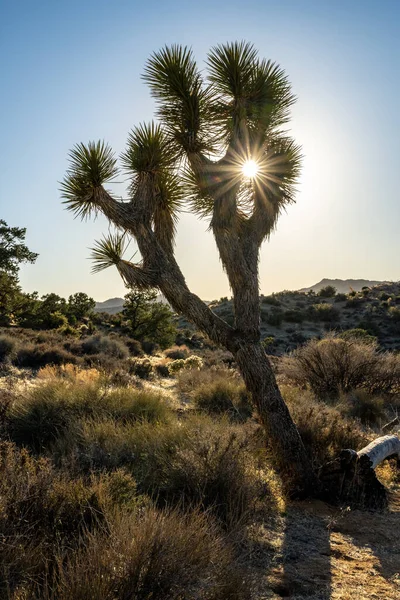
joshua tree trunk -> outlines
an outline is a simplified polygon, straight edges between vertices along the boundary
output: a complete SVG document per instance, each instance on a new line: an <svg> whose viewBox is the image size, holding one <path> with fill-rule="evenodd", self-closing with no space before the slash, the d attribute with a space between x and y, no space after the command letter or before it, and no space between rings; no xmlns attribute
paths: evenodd
<svg viewBox="0 0 400 600"><path fill-rule="evenodd" d="M235 358L248 390L251 394L261 422L265 430L266 435L274 454L274 461L282 477L286 490L293 497L316 494L321 487L313 471L300 436L280 392L268 358L261 343L248 343L244 342L234 354Z"/></svg>

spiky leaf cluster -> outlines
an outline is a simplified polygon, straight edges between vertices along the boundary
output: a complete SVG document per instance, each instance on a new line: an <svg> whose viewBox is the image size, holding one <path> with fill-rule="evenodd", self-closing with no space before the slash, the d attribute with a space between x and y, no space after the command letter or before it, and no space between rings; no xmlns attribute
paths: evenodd
<svg viewBox="0 0 400 600"><path fill-rule="evenodd" d="M158 123L142 124L130 131L125 152L121 156L122 167L128 176L130 201L124 210L129 212L135 222L152 228L157 240L167 252L172 252L177 216L184 198L194 212L211 219L214 225L219 217L227 227L236 218L237 222L252 218L270 226L264 236L272 230L282 209L294 200L295 186L300 171L301 151L282 129L288 121L290 109L295 99L284 71L274 63L260 59L254 47L242 41L214 47L207 57L208 74L204 79L198 68L191 50L180 46L165 47L151 56L145 68L144 77L157 104ZM102 142L79 144L70 152L70 167L61 185L62 194L67 208L84 218L113 200L106 195L102 186L117 175L116 160L110 148ZM119 240L113 239L106 243L104 239L95 252L96 265L105 265L99 257L106 257L109 264L115 264ZM242 166L247 159L256 160L260 169L253 180L244 180ZM109 209L108 218L114 222L114 211ZM118 227L124 221L118 218Z"/></svg>
<svg viewBox="0 0 400 600"><path fill-rule="evenodd" d="M70 166L64 179L61 184L61 194L68 209L81 218L86 218L96 211L96 206L95 202L96 190L99 190L103 184L112 181L118 173L117 162L111 148L101 140L97 142L89 142L87 146L82 143L76 144L69 154L69 158Z"/></svg>
<svg viewBox="0 0 400 600"><path fill-rule="evenodd" d="M157 114L168 132L176 143L179 150L188 153L204 151L213 151L215 147L215 130L211 121L212 109L212 96L208 87L203 85L203 81L190 49L175 45L164 48L150 58L145 68L143 78L149 86L153 97L157 100L158 109Z"/></svg>
<svg viewBox="0 0 400 600"><path fill-rule="evenodd" d="M91 258L93 262L92 272L97 273L112 266L118 266L125 252L127 245L126 236L117 232L104 237L100 240L96 241L91 253Z"/></svg>

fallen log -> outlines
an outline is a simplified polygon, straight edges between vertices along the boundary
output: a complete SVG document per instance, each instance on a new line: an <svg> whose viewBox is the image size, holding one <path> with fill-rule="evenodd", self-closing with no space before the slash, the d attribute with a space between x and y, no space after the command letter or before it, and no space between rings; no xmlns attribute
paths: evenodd
<svg viewBox="0 0 400 600"><path fill-rule="evenodd" d="M336 498L339 502L345 502L354 508L383 509L388 505L388 494L386 489L376 476L375 469L380 463L389 458L396 456L400 466L400 438L395 435L388 435L378 438L359 451L348 449L342 450L338 459L322 468L320 472L320 478L324 484L329 495Z"/></svg>
<svg viewBox="0 0 400 600"><path fill-rule="evenodd" d="M395 435L386 435L375 440L357 453L359 460L368 461L370 468L374 469L382 462L389 457L396 456L400 460L400 438Z"/></svg>

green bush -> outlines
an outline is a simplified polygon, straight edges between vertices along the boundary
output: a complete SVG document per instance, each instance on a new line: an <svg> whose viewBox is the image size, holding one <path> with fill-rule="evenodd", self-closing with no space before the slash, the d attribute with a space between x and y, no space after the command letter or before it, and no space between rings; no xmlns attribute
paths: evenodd
<svg viewBox="0 0 400 600"><path fill-rule="evenodd" d="M377 340L376 336L370 335L365 329L359 328L355 328L344 331L337 336L345 340L358 342L363 343L377 345Z"/></svg>
<svg viewBox="0 0 400 600"><path fill-rule="evenodd" d="M64 475L57 474L50 462L44 459L36 460L29 456L27 450L20 450L8 442L0 442L0 494L1 500L0 523L0 537L2 541L0 549L0 594L2 598L8 598L8 593L21 590L21 586L32 581L36 584L41 579L51 578L51 574L56 565L54 554L58 551L63 554L77 548L82 536L90 532L104 520L100 499L95 488L86 484L81 480L72 480ZM40 597L28 593L25 597L29 598Z"/></svg>
<svg viewBox="0 0 400 600"><path fill-rule="evenodd" d="M309 312L310 317L312 320L332 323L338 321L340 317L339 311L333 305L326 303L322 303L318 304L315 304L310 307Z"/></svg>
<svg viewBox="0 0 400 600"><path fill-rule="evenodd" d="M144 358L142 359L137 359L132 362L129 367L130 372L142 379L148 379L151 375L153 371L153 366L149 359Z"/></svg>
<svg viewBox="0 0 400 600"><path fill-rule="evenodd" d="M273 294L271 295L262 297L261 300L262 303L265 304L273 306L279 306L281 305L281 301Z"/></svg>
<svg viewBox="0 0 400 600"><path fill-rule="evenodd" d="M188 357L189 355L189 349L186 345L182 345L180 346L175 346L165 351L164 355L165 353L166 358L169 358L173 360L184 359Z"/></svg>
<svg viewBox="0 0 400 600"><path fill-rule="evenodd" d="M335 287L331 285L328 285L320 289L317 295L320 297L325 298L331 298L335 296L337 291Z"/></svg>
<svg viewBox="0 0 400 600"><path fill-rule="evenodd" d="M343 293L340 293L336 294L334 301L336 303L343 302L347 301L347 295Z"/></svg>
<svg viewBox="0 0 400 600"><path fill-rule="evenodd" d="M288 322L295 323L301 323L305 320L306 316L302 311L296 310L286 310L283 315L283 319Z"/></svg>

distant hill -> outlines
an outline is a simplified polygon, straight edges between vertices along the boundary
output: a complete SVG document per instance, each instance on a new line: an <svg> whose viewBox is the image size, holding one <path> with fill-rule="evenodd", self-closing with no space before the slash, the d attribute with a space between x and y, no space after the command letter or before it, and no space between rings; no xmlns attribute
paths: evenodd
<svg viewBox="0 0 400 600"><path fill-rule="evenodd" d="M122 311L124 300L123 298L115 297L117 298L112 298L102 302L96 302L96 305L94 309L95 312L104 312L110 314L116 314ZM168 303L164 296L160 294L156 299L156 301L164 304L168 304Z"/></svg>
<svg viewBox="0 0 400 600"><path fill-rule="evenodd" d="M96 302L95 312L105 312L109 314L116 314L121 311L124 303L124 298L112 298L102 302Z"/></svg>
<svg viewBox="0 0 400 600"><path fill-rule="evenodd" d="M389 282L369 280L359 279L348 279L344 280L340 279L331 279L323 278L320 282L309 287L301 289L297 291L304 292L308 292L312 290L317 293L323 288L329 285L334 286L338 293L348 293L352 290L356 291L360 291L364 287L371 287Z"/></svg>

